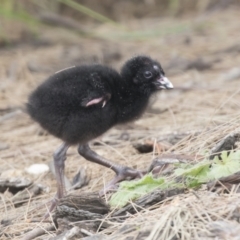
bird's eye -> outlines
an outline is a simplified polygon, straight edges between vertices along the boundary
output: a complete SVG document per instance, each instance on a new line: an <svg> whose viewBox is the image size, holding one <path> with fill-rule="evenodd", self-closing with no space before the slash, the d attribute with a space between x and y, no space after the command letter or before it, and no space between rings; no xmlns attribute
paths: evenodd
<svg viewBox="0 0 240 240"><path fill-rule="evenodd" d="M150 71L146 71L145 73L144 71L144 77L147 78L151 78L152 77L152 73Z"/></svg>

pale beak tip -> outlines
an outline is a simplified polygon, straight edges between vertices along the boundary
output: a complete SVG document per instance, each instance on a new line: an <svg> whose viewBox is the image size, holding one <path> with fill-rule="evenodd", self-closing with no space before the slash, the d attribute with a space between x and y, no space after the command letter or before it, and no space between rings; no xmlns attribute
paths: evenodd
<svg viewBox="0 0 240 240"><path fill-rule="evenodd" d="M172 83L170 81L166 86L167 89L173 89L174 87Z"/></svg>
<svg viewBox="0 0 240 240"><path fill-rule="evenodd" d="M164 76L162 79L162 85L163 85L165 89L173 89L174 88L173 84L169 81L167 77Z"/></svg>

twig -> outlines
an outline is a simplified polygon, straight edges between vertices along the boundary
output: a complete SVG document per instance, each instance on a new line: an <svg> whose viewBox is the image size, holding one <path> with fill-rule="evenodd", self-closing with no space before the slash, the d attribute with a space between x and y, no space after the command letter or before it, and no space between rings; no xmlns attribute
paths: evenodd
<svg viewBox="0 0 240 240"><path fill-rule="evenodd" d="M13 112L8 113L4 115L0 118L0 123L1 123L18 115L22 113L22 110L19 109Z"/></svg>
<svg viewBox="0 0 240 240"><path fill-rule="evenodd" d="M223 151L231 151L231 150L236 148L236 147L235 143L239 141L240 139L240 133L238 133L234 132L234 133L229 134L212 148L210 152L210 159L212 159L217 155L218 155Z"/></svg>
<svg viewBox="0 0 240 240"><path fill-rule="evenodd" d="M38 227L40 228L36 228L27 233L21 240L31 240L40 236L46 233L47 232L55 230L55 227L54 226L50 226L45 229Z"/></svg>

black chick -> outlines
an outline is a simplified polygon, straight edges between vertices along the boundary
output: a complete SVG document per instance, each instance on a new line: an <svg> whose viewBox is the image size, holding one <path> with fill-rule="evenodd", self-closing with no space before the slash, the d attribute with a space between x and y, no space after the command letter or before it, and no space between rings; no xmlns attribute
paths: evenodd
<svg viewBox="0 0 240 240"><path fill-rule="evenodd" d="M57 181L57 199L62 198L65 192L64 181L64 163L66 159L66 153L69 146L78 144L78 153L88 160L112 169L116 173L116 177L108 184L107 189L116 183L128 177L133 178L141 176L139 171L113 163L98 155L89 148L88 142L93 139L101 135L115 125L134 120L140 117L144 111L149 101L151 95L161 89L172 89L173 85L165 76L163 69L159 63L146 56L138 56L131 59L124 64L120 73L108 67L100 65L81 66L65 69L56 73L39 86L30 96L27 106L28 112L32 118L51 134L63 140L64 143L57 149L53 155Z"/></svg>

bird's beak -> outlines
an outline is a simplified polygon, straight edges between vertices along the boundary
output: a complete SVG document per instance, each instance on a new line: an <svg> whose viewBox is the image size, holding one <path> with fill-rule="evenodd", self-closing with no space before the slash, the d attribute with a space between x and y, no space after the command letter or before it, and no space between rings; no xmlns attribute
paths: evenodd
<svg viewBox="0 0 240 240"><path fill-rule="evenodd" d="M160 78L159 78L154 82L158 90L159 89L172 89L174 88L172 83L168 80L168 78L162 75L161 74Z"/></svg>

